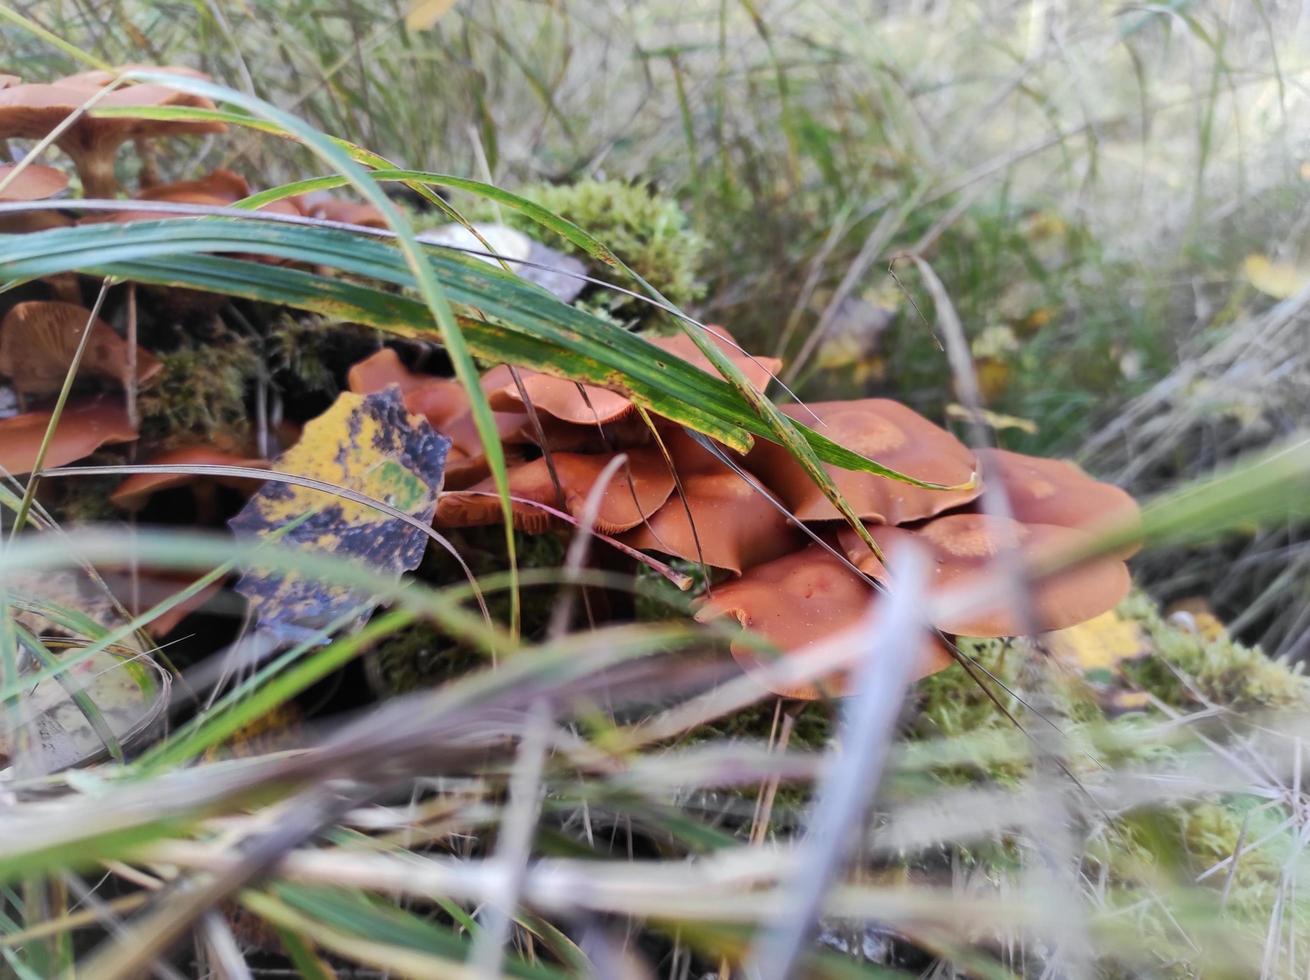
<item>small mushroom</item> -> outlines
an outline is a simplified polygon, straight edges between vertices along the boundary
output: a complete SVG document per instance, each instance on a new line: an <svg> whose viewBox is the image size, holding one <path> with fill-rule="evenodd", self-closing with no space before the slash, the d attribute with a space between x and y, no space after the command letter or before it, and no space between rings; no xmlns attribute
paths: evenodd
<svg viewBox="0 0 1310 980"><path fill-rule="evenodd" d="M114 158L121 143L136 138L223 132L226 127L221 122L135 119L110 117L102 118L83 112L54 142L71 157L82 181L84 193L90 197L113 197L119 188L114 174ZM100 92L106 83L98 79L87 81L85 74L50 84L19 84L0 89L0 139L11 137L41 139ZM104 94L94 107L136 107L183 106L214 109L213 101L157 84L131 84Z"/></svg>
<svg viewBox="0 0 1310 980"><path fill-rule="evenodd" d="M793 551L802 543L799 533L767 495L767 491L757 490L735 473L722 469L717 473L680 473L682 496L676 492L648 521L629 532L622 540L631 547L659 552L741 574L745 570Z"/></svg>
<svg viewBox="0 0 1310 980"><path fill-rule="evenodd" d="M111 495L110 500L116 506L129 511L139 511L156 492L188 485L194 487L199 510L204 511L212 509L211 489L213 485L220 485L246 492L252 491L262 482L250 477L203 473L139 473L128 476ZM146 465L188 466L193 465L219 465L266 469L270 467L270 463L264 459L244 457L205 446L190 446L161 452L144 461Z"/></svg>
<svg viewBox="0 0 1310 980"><path fill-rule="evenodd" d="M1022 565L1030 568L1051 557L1071 550L1092 540L1084 531L1047 524L1032 524L980 514L953 514L937 518L916 529L872 525L867 529L884 553L891 552L907 538L926 548L934 564L930 589L935 593L978 587L999 580L1003 572L997 560L1003 548L1015 548ZM1034 622L1025 624L1020 607L1010 597L1001 596L983 608L938 618L933 625L946 632L963 636L990 637L1023 635L1030 627L1039 632L1063 629L1107 612L1127 596L1132 583L1125 563L1115 558L1097 558L1049 575L1033 583L1026 601ZM866 573L881 581L889 581L886 570L849 527L839 533L839 540L848 557Z"/></svg>
<svg viewBox="0 0 1310 980"><path fill-rule="evenodd" d="M78 305L56 301L29 301L14 306L0 323L0 373L9 377L15 390L21 394L50 395L61 389L91 313ZM80 366L89 375L117 381L126 388L131 384L129 345L103 320L95 318ZM161 362L147 351L137 348L136 383L146 383L163 369Z"/></svg>
<svg viewBox="0 0 1310 980"><path fill-rule="evenodd" d="M1137 528L1140 524L1140 510L1135 500L1119 487L1096 480L1071 461L1030 456L1001 449L986 449L979 452L980 461L991 464L986 468L1005 489L1014 518L1025 523L1057 525L1095 533L1111 529ZM1120 557L1129 558L1138 550L1136 545L1121 550Z"/></svg>
<svg viewBox="0 0 1310 980"><path fill-rule="evenodd" d="M900 403L884 398L782 406L783 413L812 427L835 442L866 457L919 480L951 486L967 484L975 474L976 460L972 452L951 434ZM918 488L890 478L825 464L824 468L857 515L875 523L896 524L927 518L974 500L982 491L977 484L967 489L935 490ZM794 514L803 521L839 520L842 516L784 446L759 439L746 461L746 466L783 500Z"/></svg>
<svg viewBox="0 0 1310 980"><path fill-rule="evenodd" d="M656 512L669 498L675 483L662 457L650 449L629 450L627 466L620 468L602 492L595 529L606 535L629 530ZM613 456L585 455L561 452L552 454L551 461L559 481L558 491L545 457L509 468L509 495L558 508L562 492L562 509L580 519L589 494ZM435 523L442 527L464 527L499 523L503 517L493 478L486 478L467 490L443 493L438 505ZM529 533L542 533L558 523L545 512L527 504L512 502L515 526Z"/></svg>
<svg viewBox="0 0 1310 980"><path fill-rule="evenodd" d="M98 397L65 404L43 464L45 468L61 466L90 455L103 445L135 441L138 433L119 398ZM52 411L34 411L0 420L0 468L12 475L21 475L31 471L52 417Z"/></svg>
<svg viewBox="0 0 1310 980"><path fill-rule="evenodd" d="M821 546L812 546L750 569L739 579L717 587L696 612L696 620L704 622L723 616L733 616L743 626L775 645L787 656L803 658L822 641L855 625L867 614L877 595L872 586ZM843 674L814 683L781 684L766 680L770 690L781 696L808 700L847 693L847 677ZM914 676L919 678L944 669L954 662L949 652L937 638L926 632L916 656ZM743 669L754 675L770 662L768 655L741 641L732 641L731 654Z"/></svg>
<svg viewBox="0 0 1310 980"><path fill-rule="evenodd" d="M10 202L43 200L53 197L67 188L68 178L63 172L55 168L41 165L29 164L18 173L0 192L0 202ZM17 169L16 165L0 166L0 185Z"/></svg>

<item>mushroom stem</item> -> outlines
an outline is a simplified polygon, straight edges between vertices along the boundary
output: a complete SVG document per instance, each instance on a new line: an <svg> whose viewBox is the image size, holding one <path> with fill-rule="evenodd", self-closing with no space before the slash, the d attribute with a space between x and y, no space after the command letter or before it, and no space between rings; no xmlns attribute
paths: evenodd
<svg viewBox="0 0 1310 980"><path fill-rule="evenodd" d="M83 186L83 194L84 198L103 199L113 199L119 195L119 186L116 178L113 151L105 152L105 148L100 147L88 152L69 152L72 158Z"/></svg>

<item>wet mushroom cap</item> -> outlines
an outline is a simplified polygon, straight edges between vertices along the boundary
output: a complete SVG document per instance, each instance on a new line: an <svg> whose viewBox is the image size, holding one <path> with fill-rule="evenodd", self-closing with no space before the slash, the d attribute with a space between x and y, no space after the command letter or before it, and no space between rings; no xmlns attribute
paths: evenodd
<svg viewBox="0 0 1310 980"><path fill-rule="evenodd" d="M0 323L0 373L9 377L16 390L39 395L52 394L61 389L91 315L90 311L75 304L56 301L29 301L15 305ZM82 357L79 373L114 380L125 385L131 381L129 345L106 323L97 317L92 321L91 334ZM145 383L162 371L162 363L146 350L138 348L136 354L136 383Z"/></svg>
<svg viewBox="0 0 1310 980"><path fill-rule="evenodd" d="M1004 568L999 558L1004 548L1016 548L1022 567L1032 568L1043 561L1090 543L1093 539L1083 531L1051 525L1031 524L986 515L961 513L939 517L915 529L870 525L867 529L884 553L893 555L898 545L910 540L926 549L934 565L930 589L935 596L956 589L969 590L1003 582ZM1090 560L1032 582L1025 604L1003 594L979 608L938 617L933 625L950 634L979 637L1012 636L1067 628L1098 616L1117 605L1130 591L1131 583L1127 565L1113 556ZM849 527L839 533L839 542L849 558L864 571L880 581L889 581L886 571ZM1026 604L1035 622L1026 624L1023 613Z"/></svg>
<svg viewBox="0 0 1310 980"><path fill-rule="evenodd" d="M55 168L31 163L21 171L0 193L0 202L34 201L48 199L63 191L67 187L68 177L61 171ZM0 184L16 169L16 165L0 166Z"/></svg>
<svg viewBox="0 0 1310 980"><path fill-rule="evenodd" d="M262 482L252 477L204 473L139 473L128 476L109 497L115 506L128 510L139 510L157 492L200 482L211 482L243 491L252 491ZM268 469L271 465L267 460L243 457L204 446L191 446L159 452L143 462L147 465L174 465L178 466L209 465L238 466L248 468Z"/></svg>
<svg viewBox="0 0 1310 980"><path fill-rule="evenodd" d="M716 587L695 614L701 623L728 615L781 650L786 656L803 657L820 642L859 623L869 612L877 594L871 585L820 545L812 546L750 569L740 579ZM848 681L844 673L813 683L779 683L763 680L774 693L787 697L809 699L848 693ZM914 677L919 678L949 667L954 659L938 639L926 632L916 658ZM739 639L731 643L732 656L748 673L755 674L770 662L769 654Z"/></svg>
<svg viewBox="0 0 1310 980"><path fill-rule="evenodd" d="M763 490L757 490L735 473L723 469L718 473L680 473L682 495L675 491L668 501L646 522L626 534L622 541L635 548L655 551L741 574L745 570L796 550L801 544L801 535Z"/></svg>
<svg viewBox="0 0 1310 980"><path fill-rule="evenodd" d="M628 463L614 474L601 494L595 529L607 535L629 530L655 513L668 499L674 488L674 479L662 457L647 448L628 451ZM560 452L550 456L559 482L558 491L545 457L509 467L509 495L560 509L581 520L589 493L613 457ZM493 479L488 477L467 490L443 493L438 505L435 524L442 527L460 527L501 523L501 507ZM559 523L543 510L524 503L512 502L515 526L529 533L543 533Z"/></svg>
<svg viewBox="0 0 1310 980"><path fill-rule="evenodd" d="M763 391L782 366L782 361L777 358L751 355L743 351L727 329L717 325L706 325L704 336L722 350L756 388ZM667 337L646 337L650 342L667 353L671 354L718 378L718 371L685 332Z"/></svg>
<svg viewBox="0 0 1310 980"><path fill-rule="evenodd" d="M88 456L104 445L134 441L137 437L137 432L126 412L121 398L97 397L67 404L62 412L43 464L45 468L61 466ZM30 473L52 417L51 411L35 411L0 420L0 468L12 475Z"/></svg>
<svg viewBox="0 0 1310 980"><path fill-rule="evenodd" d="M860 455L922 481L951 486L967 485L975 475L976 461L972 452L951 434L905 406L884 398L782 406L785 414ZM858 516L865 520L891 525L928 518L976 499L982 491L978 484L966 489L935 490L920 488L885 477L824 464L824 469ZM783 500L794 514L803 521L839 520L842 516L785 447L760 439L746 460L746 466Z"/></svg>
<svg viewBox="0 0 1310 980"><path fill-rule="evenodd" d="M1094 532L1111 529L1135 528L1140 525L1140 510L1135 500L1119 487L1096 480L1071 461L1030 456L1001 449L985 449L979 452L980 460L1006 490L1013 518L1026 523L1056 525ZM1129 557L1137 550L1135 546L1120 551L1121 557Z"/></svg>

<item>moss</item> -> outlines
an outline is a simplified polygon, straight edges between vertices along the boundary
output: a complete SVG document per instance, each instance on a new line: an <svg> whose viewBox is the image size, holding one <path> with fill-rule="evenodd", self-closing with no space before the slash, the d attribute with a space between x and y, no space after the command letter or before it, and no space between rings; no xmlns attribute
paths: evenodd
<svg viewBox="0 0 1310 980"><path fill-rule="evenodd" d="M1225 635L1212 639L1179 627L1164 619L1150 598L1137 593L1122 604L1121 613L1140 622L1146 630L1157 655L1138 663L1125 665L1125 672L1133 682L1167 703L1180 708L1194 708L1199 699L1239 710L1277 709L1305 705L1310 699L1310 683L1297 667L1270 659L1258 648L1243 646Z"/></svg>
<svg viewBox="0 0 1310 980"><path fill-rule="evenodd" d="M228 333L202 346L188 346L159 356L163 367L152 385L141 392L139 399L142 442L156 445L179 445L201 440L213 443L242 444L248 439L250 429L246 399L252 384L262 371L262 364L254 344L246 338Z"/></svg>
<svg viewBox="0 0 1310 980"><path fill-rule="evenodd" d="M584 181L568 185L531 185L518 191L524 197L583 228L610 249L673 303L683 306L704 296L705 288L699 274L706 243L689 227L686 216L675 200L659 195L646 185L612 181ZM596 262L579 247L547 233L539 224L510 209L496 210L484 203L474 212L479 219L498 219L590 263L592 275L635 289L628 278ZM626 319L643 319L649 307L619 293L588 291L582 301L595 311L614 314Z"/></svg>

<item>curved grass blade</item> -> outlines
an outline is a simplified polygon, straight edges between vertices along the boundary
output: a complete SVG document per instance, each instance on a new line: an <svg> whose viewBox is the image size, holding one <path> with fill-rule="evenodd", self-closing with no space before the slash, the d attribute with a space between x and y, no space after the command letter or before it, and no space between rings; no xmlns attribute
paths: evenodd
<svg viewBox="0 0 1310 980"><path fill-rule="evenodd" d="M154 284L183 286L291 306L364 323L408 337L435 339L423 304L405 296L297 269L197 253L232 251L253 252L335 267L351 273L410 288L414 283L393 248L381 243L332 229L258 221L180 218L118 225L91 225L0 239L0 260L11 275L28 279L74 269L99 271ZM487 320L464 319L464 336L472 352L487 359L525 365L555 375L624 389L643 407L742 451L749 450L754 435L778 438L759 412L725 381L670 355L641 338L564 303L517 277L445 249L433 249L426 258L430 269L439 272L452 301L480 311ZM913 478L846 449L801 424L787 421L822 461L929 489L954 488Z"/></svg>

